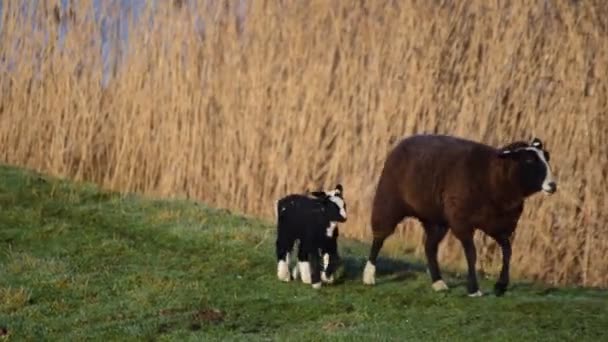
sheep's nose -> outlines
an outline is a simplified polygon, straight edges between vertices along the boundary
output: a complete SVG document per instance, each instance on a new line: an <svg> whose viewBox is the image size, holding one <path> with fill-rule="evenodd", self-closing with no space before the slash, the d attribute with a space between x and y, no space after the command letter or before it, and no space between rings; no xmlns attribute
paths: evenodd
<svg viewBox="0 0 608 342"><path fill-rule="evenodd" d="M553 181L552 181L547 184L548 188L547 187L546 192L550 193L551 194L555 193L557 189L557 184Z"/></svg>

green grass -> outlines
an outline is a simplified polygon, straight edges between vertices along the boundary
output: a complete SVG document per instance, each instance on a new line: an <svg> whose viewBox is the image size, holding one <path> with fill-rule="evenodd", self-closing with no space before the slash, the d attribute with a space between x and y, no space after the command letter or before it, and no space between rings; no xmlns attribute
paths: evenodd
<svg viewBox="0 0 608 342"><path fill-rule="evenodd" d="M0 167L0 340L224 340L278 340L301 341L332 340L393 341L484 340L500 341L541 340L605 340L608 336L608 293L589 289L548 288L516 282L505 297L469 298L465 296L464 279L451 274L447 281L453 290L441 294L433 293L423 264L405 256L399 259L379 259L378 284L374 287L363 286L360 275L368 247L351 241L341 240L341 252L345 260L343 282L317 290L301 283L281 283L275 277L274 226L188 201L154 201L133 196L102 192L89 184L76 184L8 167ZM490 291L493 279L482 281L483 290Z"/></svg>

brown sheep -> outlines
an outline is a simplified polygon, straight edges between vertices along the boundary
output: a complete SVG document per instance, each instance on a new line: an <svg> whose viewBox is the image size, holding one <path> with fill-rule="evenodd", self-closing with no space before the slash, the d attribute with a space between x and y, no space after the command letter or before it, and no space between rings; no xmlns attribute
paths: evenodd
<svg viewBox="0 0 608 342"><path fill-rule="evenodd" d="M363 283L370 285L375 284L375 267L378 254L386 238L394 232L396 226L405 218L417 218L425 230L425 252L433 290L440 291L449 289L442 279L437 260L438 246L445 236L449 228L462 245L465 253L468 267L467 290L470 297L481 296L475 271L476 251L473 238L475 229L479 229L496 240L502 251L503 261L501 272L494 289L496 296L504 295L509 282L509 266L511 254L511 238L524 207L525 199L541 190L551 195L558 189L552 175L548 153L539 139L535 138L529 143L520 141L509 144L501 148L496 148L461 138L442 135L416 135L404 139L388 154L377 187L373 202L371 217L373 240L369 257L363 273Z"/></svg>

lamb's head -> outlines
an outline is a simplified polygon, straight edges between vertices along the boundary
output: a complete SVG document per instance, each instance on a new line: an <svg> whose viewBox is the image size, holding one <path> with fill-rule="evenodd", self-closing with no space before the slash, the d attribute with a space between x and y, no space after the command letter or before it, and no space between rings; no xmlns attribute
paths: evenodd
<svg viewBox="0 0 608 342"><path fill-rule="evenodd" d="M499 157L514 162L515 165L513 169L521 185L525 195L527 196L540 191L550 194L556 193L557 185L553 177L550 163L550 155L548 151L544 149L542 141L535 137L530 143L518 141L507 145L499 149Z"/></svg>
<svg viewBox="0 0 608 342"><path fill-rule="evenodd" d="M333 222L346 222L347 219L346 206L343 195L343 187L341 184L337 184L335 188L331 190L327 191L317 191L307 192L311 195L321 200L325 205L326 211L328 215L329 220Z"/></svg>

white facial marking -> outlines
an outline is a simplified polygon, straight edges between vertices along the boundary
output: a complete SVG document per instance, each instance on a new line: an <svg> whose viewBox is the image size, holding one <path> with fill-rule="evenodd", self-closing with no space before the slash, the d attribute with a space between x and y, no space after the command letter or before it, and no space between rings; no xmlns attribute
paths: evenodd
<svg viewBox="0 0 608 342"><path fill-rule="evenodd" d="M331 196L329 199L333 202L338 206L340 210L340 214L342 217L342 218L346 219L346 211L344 207L344 200L341 198L337 196Z"/></svg>
<svg viewBox="0 0 608 342"><path fill-rule="evenodd" d="M310 284L311 282L311 276L310 263L308 262L298 262L299 271L301 278L302 282L306 284Z"/></svg>
<svg viewBox="0 0 608 342"><path fill-rule="evenodd" d="M438 280L432 284L432 289L437 292L444 291L448 290L449 289L447 285L442 279Z"/></svg>
<svg viewBox="0 0 608 342"><path fill-rule="evenodd" d="M288 264L286 261L281 260L278 262L277 271L277 275L278 279L285 282L289 282L290 280L290 274Z"/></svg>
<svg viewBox="0 0 608 342"><path fill-rule="evenodd" d="M368 260L364 269L363 276L363 283L367 285L374 285L375 283L375 273L376 267L369 261Z"/></svg>
<svg viewBox="0 0 608 342"><path fill-rule="evenodd" d="M525 148L525 150L535 151L539 158L544 164L546 168L546 175L544 180L542 184L542 188L545 192L549 192L552 191L551 183L554 183L554 181L549 163L545 160L544 154L541 150L535 147L527 147L529 148Z"/></svg>
<svg viewBox="0 0 608 342"><path fill-rule="evenodd" d="M469 297L482 297L483 295L483 294L479 289L478 291L474 293L468 294Z"/></svg>

